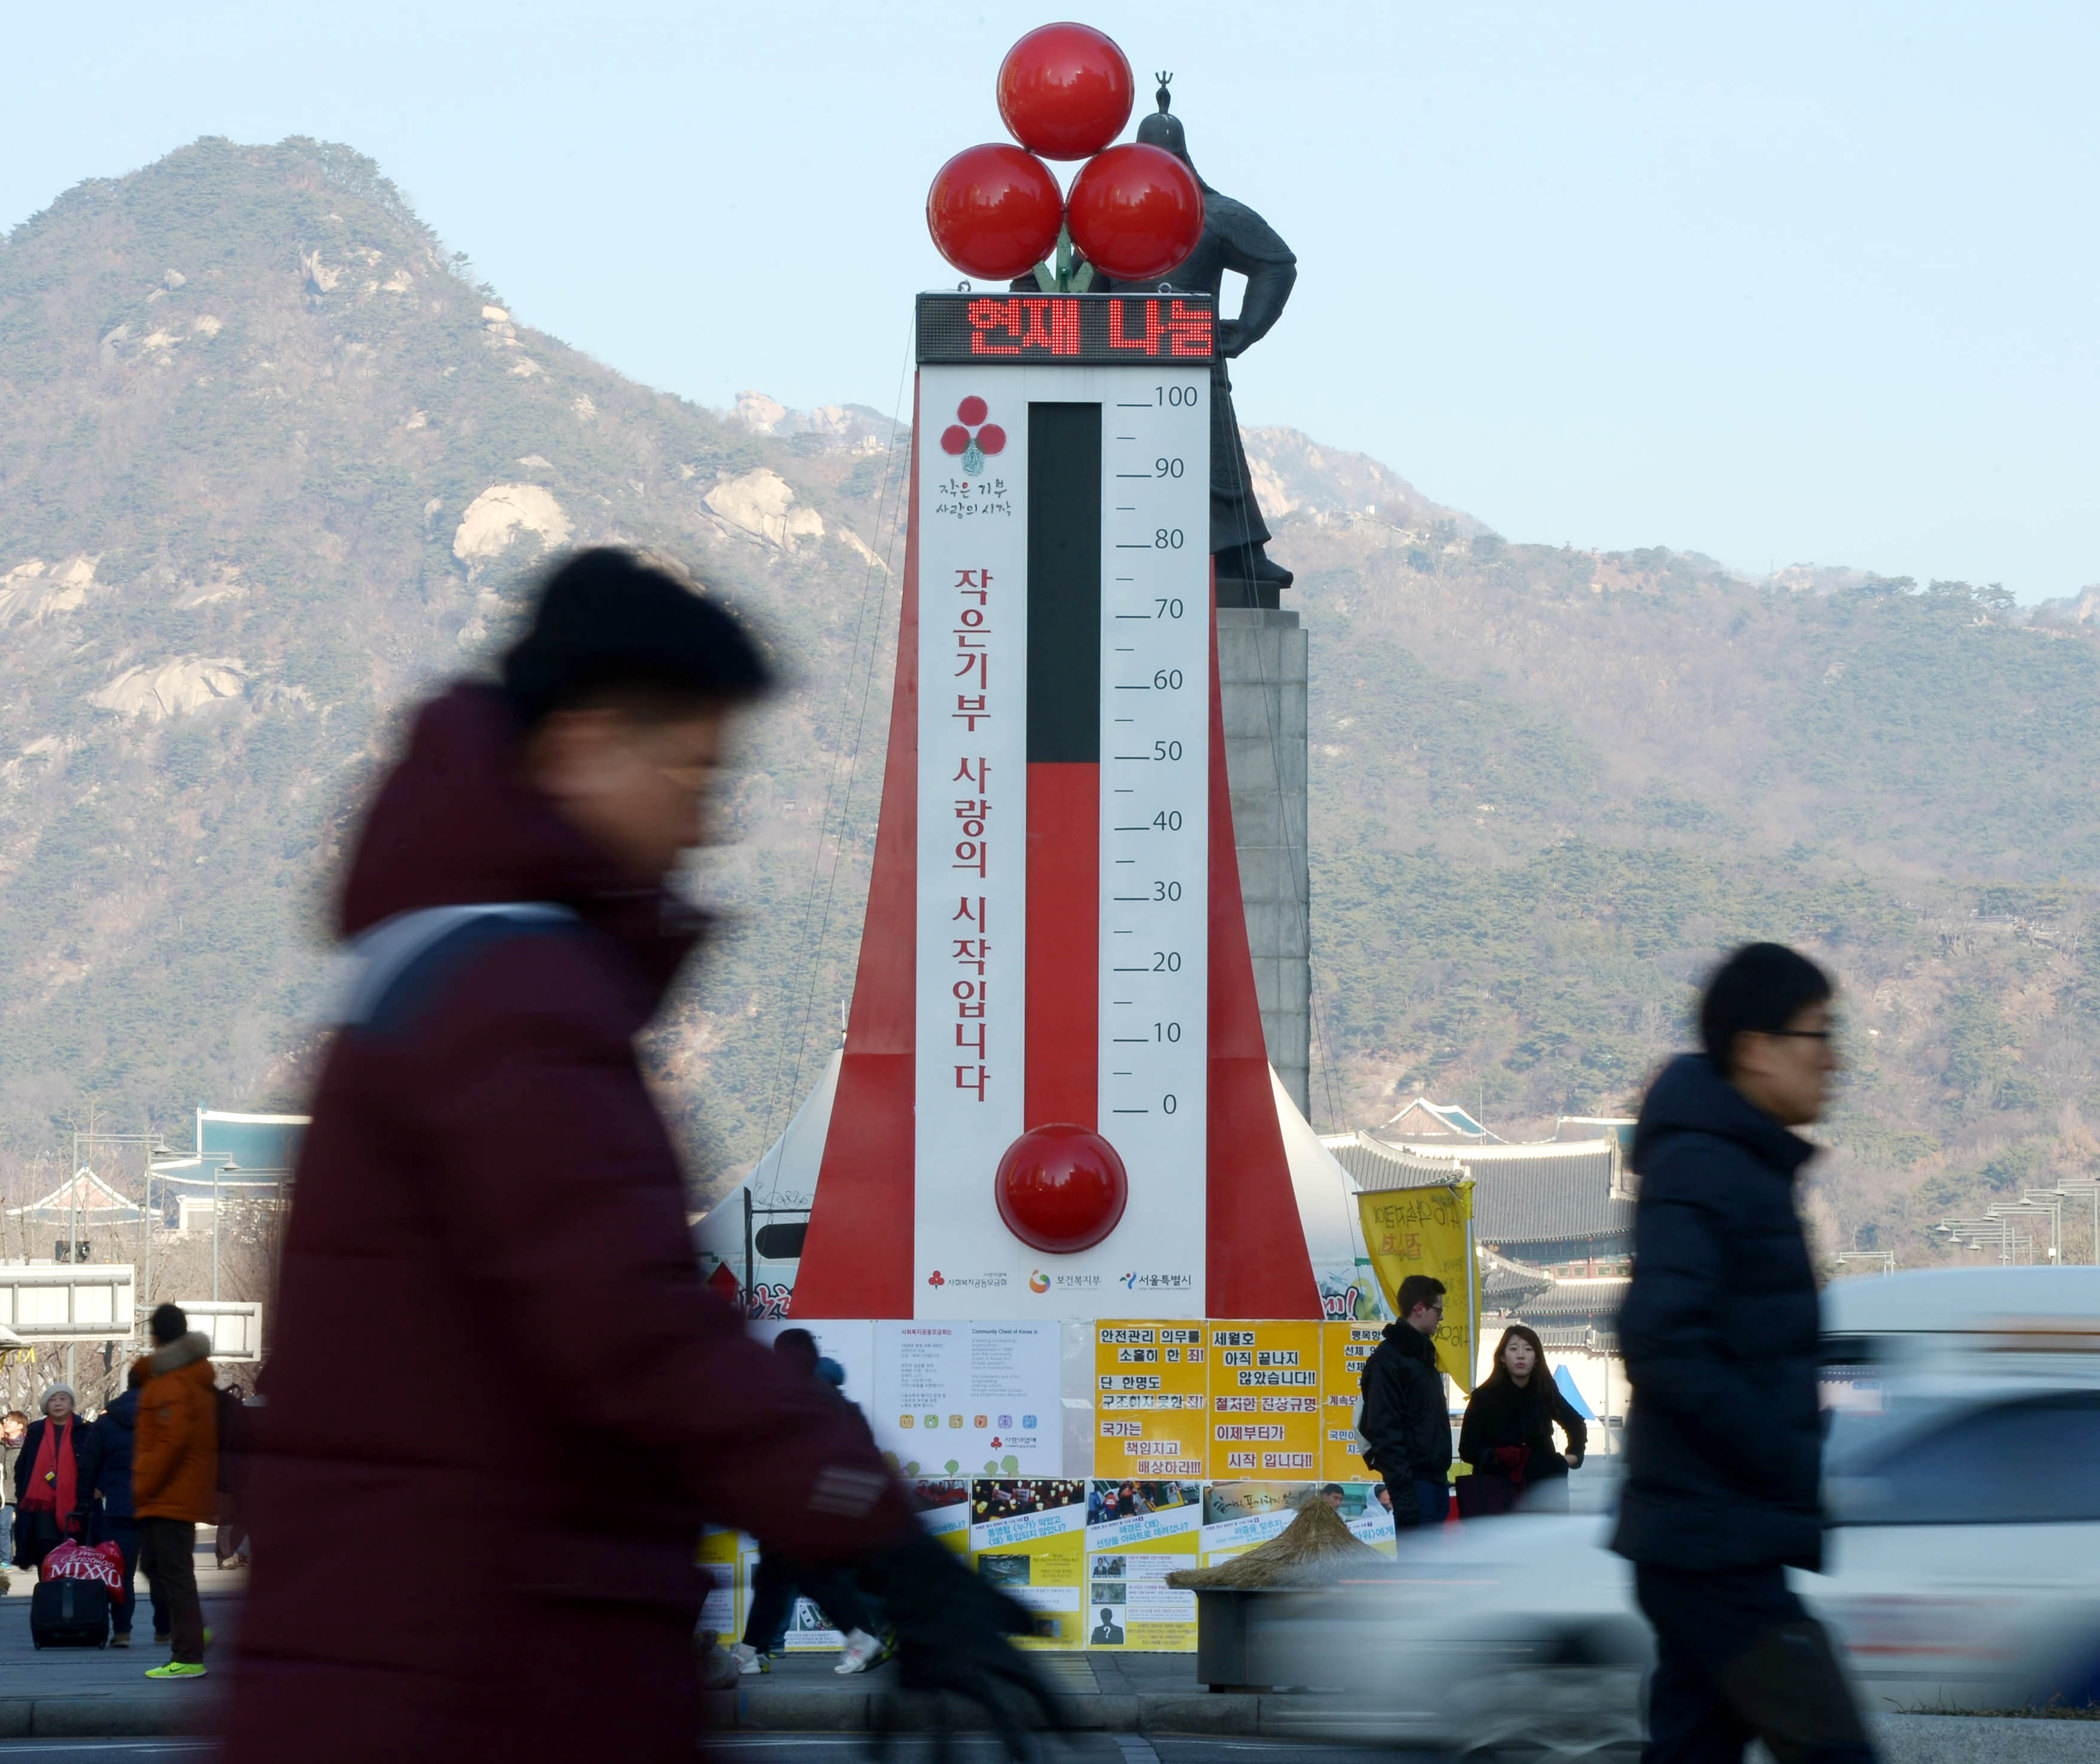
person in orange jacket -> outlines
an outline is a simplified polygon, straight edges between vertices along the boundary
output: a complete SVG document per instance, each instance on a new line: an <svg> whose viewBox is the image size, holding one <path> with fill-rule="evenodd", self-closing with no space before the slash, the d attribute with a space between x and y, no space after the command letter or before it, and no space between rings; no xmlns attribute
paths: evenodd
<svg viewBox="0 0 2100 1764"><path fill-rule="evenodd" d="M203 1676L204 1629L194 1564L196 1526L217 1519L217 1406L209 1336L188 1331L187 1316L178 1306L165 1302L155 1308L148 1324L155 1351L135 1361L130 1381L139 1390L133 1469L135 1506L140 1532L139 1564L148 1577L156 1599L170 1616L170 1659L145 1674L156 1679Z"/></svg>

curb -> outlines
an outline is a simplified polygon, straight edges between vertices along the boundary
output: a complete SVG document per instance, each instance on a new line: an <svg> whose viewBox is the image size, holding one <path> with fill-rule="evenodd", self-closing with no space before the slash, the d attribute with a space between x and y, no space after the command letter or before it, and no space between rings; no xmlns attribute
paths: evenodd
<svg viewBox="0 0 2100 1764"><path fill-rule="evenodd" d="M1242 1692L1202 1693L1153 1692L1061 1697L1065 1717L1075 1731L1248 1736L1304 1740L1330 1699L1317 1695ZM1971 1716L1883 1713L1868 1718L1884 1764L1976 1764L1977 1760L2017 1759L2023 1764L2100 1764L2100 1722ZM170 1687L157 1695L105 1694L0 1698L0 1740L181 1737L210 1732L218 1704L213 1695ZM868 1731L876 1698L864 1691L762 1687L702 1692L703 1729L717 1731L835 1732ZM969 1712L960 1712L964 1727L974 1727Z"/></svg>
<svg viewBox="0 0 2100 1764"><path fill-rule="evenodd" d="M94 1694L0 1698L0 1739L167 1737L206 1733L210 1731L218 1703L210 1693L170 1687L156 1695Z"/></svg>
<svg viewBox="0 0 2100 1764"><path fill-rule="evenodd" d="M1304 1705L1320 1700L1249 1693L1111 1693L1062 1697L1057 1700L1069 1725L1076 1731L1251 1735L1302 1733ZM872 1726L878 1697L866 1692L761 1687L703 1693L703 1726L708 1730L821 1732L864 1731ZM977 1711L958 1710L959 1726L975 1727Z"/></svg>

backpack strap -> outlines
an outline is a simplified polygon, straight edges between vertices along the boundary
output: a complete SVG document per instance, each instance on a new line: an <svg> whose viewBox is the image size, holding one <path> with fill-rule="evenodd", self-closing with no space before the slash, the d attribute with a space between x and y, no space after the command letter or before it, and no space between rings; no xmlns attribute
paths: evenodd
<svg viewBox="0 0 2100 1764"><path fill-rule="evenodd" d="M506 902L430 908L399 913L372 926L351 941L347 951L355 969L339 1022L345 1030L390 1037L405 1032L465 957L490 943L517 935L567 930L579 922L572 909L553 904Z"/></svg>

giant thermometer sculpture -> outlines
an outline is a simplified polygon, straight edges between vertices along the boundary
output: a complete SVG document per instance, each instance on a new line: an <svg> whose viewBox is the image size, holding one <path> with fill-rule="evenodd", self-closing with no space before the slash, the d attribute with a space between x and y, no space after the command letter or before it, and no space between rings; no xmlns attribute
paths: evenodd
<svg viewBox="0 0 2100 1764"><path fill-rule="evenodd" d="M1212 308L1203 297L1053 293L921 296L910 519L894 699L870 902L845 1048L793 1306L804 1317L1318 1316L1321 1311L1291 1190L1255 996L1224 776L1207 535Z"/></svg>

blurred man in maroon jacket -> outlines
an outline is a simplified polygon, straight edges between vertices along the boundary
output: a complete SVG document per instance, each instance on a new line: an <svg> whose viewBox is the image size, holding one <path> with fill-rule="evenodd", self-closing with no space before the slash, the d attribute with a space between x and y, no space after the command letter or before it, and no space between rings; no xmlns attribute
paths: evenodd
<svg viewBox="0 0 2100 1764"><path fill-rule="evenodd" d="M425 707L361 833L341 911L363 970L323 1073L300 1165L249 1498L258 1546L227 1725L232 1764L539 1757L691 1758L696 1735L697 1536L704 1519L739 1527L810 1563L851 1561L886 1600L907 1685L954 1687L987 1704L1003 1728L1045 1713L1032 1672L1003 1638L1026 1620L921 1535L902 1492L823 1391L787 1373L699 1280L677 1161L646 1091L633 1047L696 939L693 918L664 887L681 851L698 842L729 715L768 690L767 665L735 621L668 570L621 550L572 557L544 585L532 628L504 659L501 685L459 684ZM548 1452L540 1421L552 1392L570 1420L571 1448Z"/></svg>

